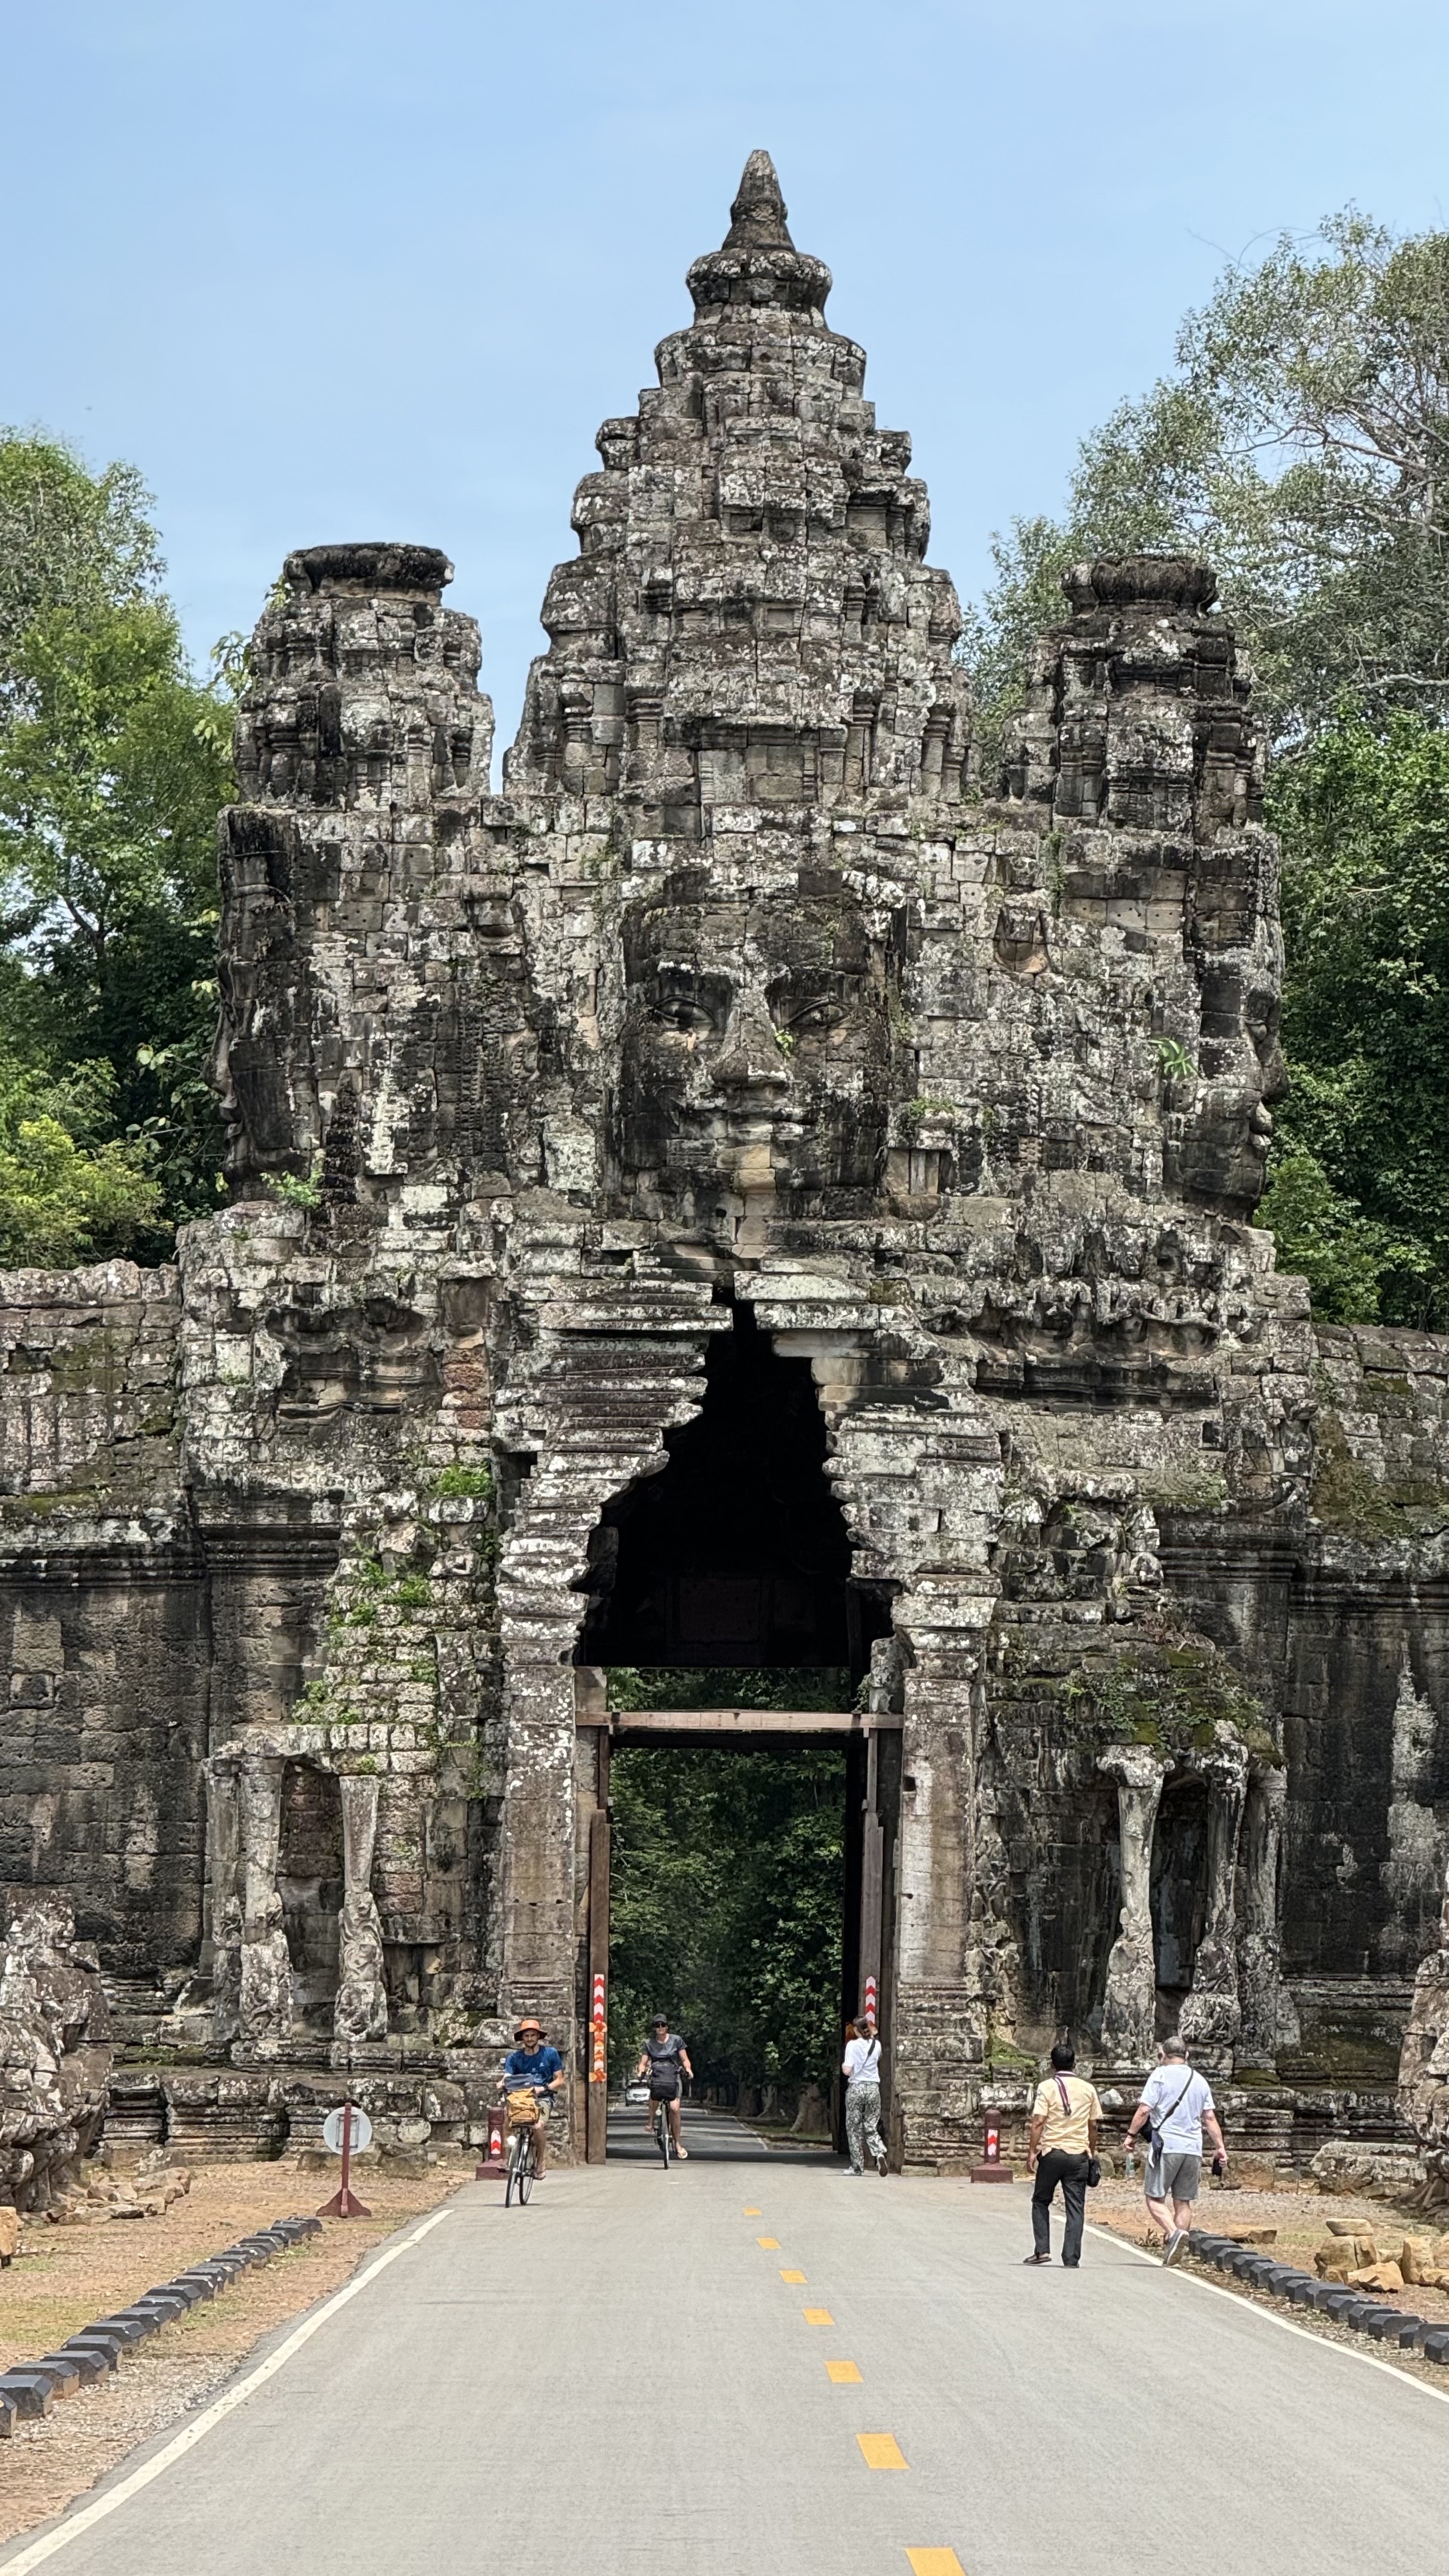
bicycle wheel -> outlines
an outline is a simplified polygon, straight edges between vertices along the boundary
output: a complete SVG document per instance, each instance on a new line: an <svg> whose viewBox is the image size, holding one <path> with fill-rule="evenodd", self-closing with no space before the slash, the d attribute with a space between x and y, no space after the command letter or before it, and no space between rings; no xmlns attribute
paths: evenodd
<svg viewBox="0 0 1449 2576"><path fill-rule="evenodd" d="M519 2162L519 2195L521 2203L526 2204L531 2194L536 2174L536 2154L533 2130L525 2132L523 2147Z"/></svg>
<svg viewBox="0 0 1449 2576"><path fill-rule="evenodd" d="M662 2159L666 2171L669 2165L671 2149L671 2140L667 2105L661 2102L656 2115L656 2131Z"/></svg>
<svg viewBox="0 0 1449 2576"><path fill-rule="evenodd" d="M511 2205L519 2178L521 2141L523 2133L515 2128L510 2135L508 2147L506 2174L505 2207Z"/></svg>

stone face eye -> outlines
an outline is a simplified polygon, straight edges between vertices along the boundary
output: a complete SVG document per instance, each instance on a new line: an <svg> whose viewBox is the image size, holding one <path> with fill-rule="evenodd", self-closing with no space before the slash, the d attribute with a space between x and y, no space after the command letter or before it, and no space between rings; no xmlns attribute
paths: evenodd
<svg viewBox="0 0 1449 2576"><path fill-rule="evenodd" d="M705 984L665 979L650 994L648 1004L650 1019L660 1028L680 1035L707 1036L718 1034L724 1024L729 998L728 993Z"/></svg>

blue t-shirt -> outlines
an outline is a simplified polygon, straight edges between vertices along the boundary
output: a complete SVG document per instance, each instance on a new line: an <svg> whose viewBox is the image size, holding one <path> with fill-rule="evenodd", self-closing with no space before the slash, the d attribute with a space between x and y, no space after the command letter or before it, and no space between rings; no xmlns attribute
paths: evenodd
<svg viewBox="0 0 1449 2576"><path fill-rule="evenodd" d="M532 2052L518 2047L505 2058L504 2073L510 2085L521 2089L526 2086L547 2087L563 2067L560 2053L550 2044L546 2043Z"/></svg>

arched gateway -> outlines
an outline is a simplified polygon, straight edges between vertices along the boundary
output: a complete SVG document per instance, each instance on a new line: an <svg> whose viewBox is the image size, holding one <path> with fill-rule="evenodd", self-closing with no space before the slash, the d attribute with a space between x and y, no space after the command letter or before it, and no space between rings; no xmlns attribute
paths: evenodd
<svg viewBox="0 0 1449 2576"><path fill-rule="evenodd" d="M877 427L860 348L825 324L829 272L793 246L770 160L750 157L724 245L689 270L694 319L659 345L657 387L601 430L499 795L474 625L441 604L450 565L424 546L343 543L294 553L257 630L237 749L243 801L223 819L220 1043L233 1205L183 1234L177 1270L6 1284L21 1506L5 1518L17 1710L52 1710L44 1797L11 1758L9 1874L66 1884L140 2022L166 2009L168 2119L297 2120L336 2051L398 2134L463 2135L518 2011L543 2013L583 2077L588 1970L599 1957L609 1664L842 1666L857 1842L853 1956L881 1976L897 2148L922 2163L970 2157L984 2088L1069 2021L1103 2064L1141 2065L1166 1997L1217 2064L1267 2068L1297 2030L1281 1950L1310 1987L1404 1973L1438 1913L1433 1858L1380 1876L1396 1692L1436 1688L1444 1614L1313 1508L1315 1463L1353 1451L1377 1475L1394 1443L1440 1438L1412 1353L1378 1414L1365 1342L1320 1335L1251 1224L1278 1092L1276 867L1245 680L1203 566L1148 557L1078 567L1065 622L1041 644L1001 776L979 776L951 581L927 563L928 505L904 435ZM1335 1653L1349 1589L1372 1652ZM732 1426L715 1452L707 1385Z"/></svg>

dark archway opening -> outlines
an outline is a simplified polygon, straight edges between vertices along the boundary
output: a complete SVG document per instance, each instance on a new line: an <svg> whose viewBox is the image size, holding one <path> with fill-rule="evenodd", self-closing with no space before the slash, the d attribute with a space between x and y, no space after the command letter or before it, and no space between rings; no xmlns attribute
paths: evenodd
<svg viewBox="0 0 1449 2576"><path fill-rule="evenodd" d="M615 1499L594 1534L578 1662L605 1670L610 1724L602 1771L614 1860L607 1943L615 2095L652 2009L685 2024L702 2093L774 2128L801 2120L804 2138L830 2134L843 2019L858 2010L868 1938L872 1974L883 1973L881 1921L891 1902L897 1739L882 1758L852 1716L875 1638L890 1633L887 1593L852 1582L850 1537L826 1473L827 1436L808 1360L781 1357L745 1306L710 1343L700 1415L666 1436L667 1467ZM760 1726L738 1726L739 1711L759 1711ZM663 1729L645 1727L645 1712L666 1713Z"/></svg>
<svg viewBox="0 0 1449 2576"><path fill-rule="evenodd" d="M1189 1774L1169 1780L1164 1788L1154 1835L1150 1897L1154 1936L1159 2028L1163 2035L1177 2028L1181 2006L1192 1986L1194 1967L1205 1926L1209 1821L1206 1785L1200 1776Z"/></svg>
<svg viewBox="0 0 1449 2576"><path fill-rule="evenodd" d="M808 1361L780 1358L743 1306L730 1333L714 1336L708 1355L704 1406L695 1421L667 1434L668 1468L632 1488L607 1508L595 1536L590 1569L591 1601L577 1660L586 1664L633 1667L839 1669L854 1687L868 1666L871 1641L890 1627L885 1602L850 1581L851 1550L844 1519L825 1475L826 1434Z"/></svg>
<svg viewBox="0 0 1449 2576"><path fill-rule="evenodd" d="M339 1977L339 1920L344 1891L343 1825L340 1787L336 1776L308 1762L289 1762L284 1770L277 1881L292 1972L295 2011L306 2030L330 2033Z"/></svg>

